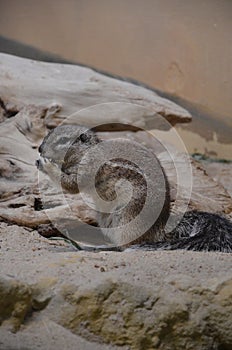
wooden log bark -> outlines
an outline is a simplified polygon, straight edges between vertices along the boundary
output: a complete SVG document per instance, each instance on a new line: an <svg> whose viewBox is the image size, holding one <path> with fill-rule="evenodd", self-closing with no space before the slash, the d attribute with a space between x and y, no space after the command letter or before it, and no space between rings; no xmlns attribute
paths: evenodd
<svg viewBox="0 0 232 350"><path fill-rule="evenodd" d="M51 127L57 125L66 118L72 116L72 121L82 125L93 126L97 124L103 124L116 123L115 127L121 130L126 127L116 126L122 123L129 124L128 129L132 128L136 126L147 129L152 129L160 127L160 115L172 125L191 121L191 116L188 111L174 103L157 95L156 93L141 86L136 85L106 76L88 68L75 65L59 64L40 62L0 53L0 97L7 107L9 112L19 111L25 105L33 105L47 107L53 104L60 107L56 114L53 114L53 118L47 118L47 123ZM117 108L112 107L113 103L117 103Z"/></svg>
<svg viewBox="0 0 232 350"><path fill-rule="evenodd" d="M163 99L143 88L109 78L86 68L66 65L60 65L37 62L0 54L0 90L2 118L0 129L0 220L5 221L32 228L38 228L42 225L49 225L51 218L55 222L62 222L65 226L69 222L72 227L78 224L77 218L86 223L96 223L94 211L84 205L79 195L69 196L68 205L64 204L59 193L55 193L49 186L46 179L39 183L35 161L38 157L37 149L43 138L51 127L60 123L67 114L71 113L77 108L86 107L98 101L102 102L115 97L115 100L135 101L137 95L137 101L141 106L130 109L131 114L126 114L127 109L119 106L119 121L135 124L141 122L146 124L146 111L163 114L168 120L173 114L172 124L176 121L183 121L190 118L189 114L181 108ZM193 190L188 208L231 213L231 198L224 188L208 176L203 168L197 163L192 160L193 174ZM168 175L171 185L173 207L175 211L176 173L172 163L147 133L143 132L132 133L127 131L127 136L154 149ZM92 125L96 124L96 113L91 109L89 114L85 110L85 118L86 124ZM183 154L176 152L173 147L173 155L176 163L183 167L185 166L185 159ZM117 107L111 114L104 113L100 118L102 122L112 122L116 116ZM186 200L184 191L180 195L180 199ZM104 133L105 137L109 137L113 133L108 134ZM42 197L43 206L39 205ZM110 107L104 111L110 112ZM142 108L143 103L147 108ZM124 110L125 114L120 114Z"/></svg>
<svg viewBox="0 0 232 350"><path fill-rule="evenodd" d="M41 225L49 224L51 217L53 222L59 222L63 219L66 226L69 220L71 224L78 218L87 223L95 223L95 216L94 211L83 203L79 195L68 195L68 205L65 205L61 195L54 190L46 177L39 181L35 161L38 156L37 148L47 131L45 124L46 116L56 112L56 109L43 108L32 106L26 106L17 115L7 120L0 124L0 198L0 216L1 220L15 223L19 225L33 228L37 228ZM227 213L231 212L231 198L223 186L219 184L207 175L203 167L198 163L192 160L193 176L193 189L189 206L190 209L196 209ZM175 212L176 186L176 171L170 158L158 148L152 137L148 133L142 132L135 133L127 132L127 137L147 145L148 147L153 148L160 160L168 176L171 186L173 209ZM178 152L173 148L173 155L176 165L183 167L185 166L185 155ZM184 190L180 195L180 200L186 201ZM110 137L111 133L103 133L105 138ZM39 205L42 198L43 207ZM126 136L123 132L122 136Z"/></svg>

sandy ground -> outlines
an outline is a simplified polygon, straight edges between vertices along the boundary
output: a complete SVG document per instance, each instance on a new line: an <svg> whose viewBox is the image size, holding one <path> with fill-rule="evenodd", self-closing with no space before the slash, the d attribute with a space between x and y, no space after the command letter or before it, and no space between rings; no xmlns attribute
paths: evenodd
<svg viewBox="0 0 232 350"><path fill-rule="evenodd" d="M81 289L91 288L110 279L114 281L129 283L137 287L146 288L155 291L161 288L168 288L176 279L183 289L200 285L204 288L213 290L217 284L232 278L232 255L223 253L204 253L180 251L167 252L163 251L149 252L135 251L118 253L114 252L105 252L95 253L75 251L73 247L62 241L50 241L38 235L36 231L25 230L17 226L12 226L2 223L0 227L0 276L9 279L15 279L27 284L31 285L48 280L53 280L55 284L51 288L55 295L65 285L73 285ZM34 313L30 321L25 323L16 334L10 332L9 327L4 325L0 329L0 350L34 350L41 349L56 350L68 348L72 350L103 349L118 349L114 346L89 342L65 329L46 317L46 313ZM122 349L129 349L127 346Z"/></svg>
<svg viewBox="0 0 232 350"><path fill-rule="evenodd" d="M63 241L49 240L40 236L36 231L30 232L17 226L9 226L5 224L1 224L1 253L0 258L1 270L1 274L12 278L16 278L29 284L36 283L41 277L57 277L60 281L59 283L67 282L71 283L77 281L83 285L90 284L96 280L120 276L123 280L128 281L128 277L138 284L144 285L148 278L150 286L161 286L164 280L175 274L188 275L191 279L204 281L207 282L211 278L220 278L223 276L232 275L232 254L224 253L204 252L170 251L157 251L149 252L141 251L111 252L103 252L95 253L91 252L77 251L71 246ZM151 276L155 277L155 281L149 280Z"/></svg>

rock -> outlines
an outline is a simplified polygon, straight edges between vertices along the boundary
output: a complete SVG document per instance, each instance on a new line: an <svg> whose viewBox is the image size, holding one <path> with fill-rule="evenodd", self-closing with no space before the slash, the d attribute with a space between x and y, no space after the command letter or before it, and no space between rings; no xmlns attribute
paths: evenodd
<svg viewBox="0 0 232 350"><path fill-rule="evenodd" d="M34 322L27 327L20 331L15 334L9 334L9 332L4 329L0 329L0 349L5 350L39 350L43 349L56 350L66 349L68 343L68 350L129 350L128 346L119 347L105 344L87 341L87 340L83 338L72 333L66 329L59 325L54 322L47 319L42 319L42 320Z"/></svg>
<svg viewBox="0 0 232 350"><path fill-rule="evenodd" d="M15 335L7 333L6 320L12 321L17 315L17 338L20 342L20 348L36 349L40 346L53 350L62 348L63 344L70 341L70 348L75 349L73 344L75 338L79 345L78 349L114 349L122 348L126 350L152 349L167 350L192 349L197 350L230 349L232 342L231 326L232 322L232 259L230 254L181 251L155 251L151 252L135 251L118 253L114 252L93 253L70 250L67 245L55 242L51 245L48 240L40 237L36 232L29 232L16 226L11 226L1 223L1 251L0 260L2 281L1 296L11 292L12 298L7 300L11 310L18 310L16 305L23 305L23 313L1 312L5 320L0 328L0 348L6 350L15 348ZM1 297L0 302L1 307L7 303ZM11 275L9 280L9 270Z"/></svg>
<svg viewBox="0 0 232 350"><path fill-rule="evenodd" d="M91 335L97 335L103 342L119 345L129 345L131 349L152 349L156 348L163 349L182 349L186 348L203 349L212 349L215 345L219 346L232 344L231 325L232 318L228 315L232 310L231 300L232 294L232 279L218 284L215 293L200 285L195 286L188 280L188 288L182 287L185 282L185 276L178 275L170 278L169 283L164 283L160 290L152 290L148 288L142 288L136 285L119 281L116 283L110 280L99 285L94 289L83 291L72 291L66 289L63 295L66 302L63 308L58 322L75 333L91 339ZM194 339L193 334L198 334L199 338ZM227 309L224 314L224 305ZM222 323L218 324L219 319Z"/></svg>
<svg viewBox="0 0 232 350"><path fill-rule="evenodd" d="M9 279L5 279L1 278L0 281L0 324L7 323L11 324L13 330L16 331L20 326L25 318L27 313L30 311L32 302L31 293L31 289L27 286L25 284L21 283L16 280Z"/></svg>

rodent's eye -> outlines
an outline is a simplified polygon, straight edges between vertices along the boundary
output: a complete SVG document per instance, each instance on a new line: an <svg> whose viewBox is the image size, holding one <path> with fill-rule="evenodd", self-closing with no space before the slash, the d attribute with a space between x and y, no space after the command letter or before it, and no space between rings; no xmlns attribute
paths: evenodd
<svg viewBox="0 0 232 350"><path fill-rule="evenodd" d="M70 142L70 138L68 137L64 137L62 136L58 141L59 144L68 144L66 143Z"/></svg>
<svg viewBox="0 0 232 350"><path fill-rule="evenodd" d="M88 135L85 133L84 133L79 136L80 140L80 141L84 143L89 141L90 139L90 135Z"/></svg>

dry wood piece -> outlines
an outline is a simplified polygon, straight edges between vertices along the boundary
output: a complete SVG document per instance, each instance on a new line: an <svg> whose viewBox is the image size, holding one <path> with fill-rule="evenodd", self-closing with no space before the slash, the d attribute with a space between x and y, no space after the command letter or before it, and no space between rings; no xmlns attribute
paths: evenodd
<svg viewBox="0 0 232 350"><path fill-rule="evenodd" d="M182 123L191 121L191 116L188 111L174 103L157 95L156 93L143 87L139 86L123 81L105 76L91 69L75 65L54 64L35 61L0 53L0 98L4 101L6 110L20 110L24 105L33 104L37 106L49 106L53 103L63 107L60 111L49 120L50 126L58 125L64 118L73 115L72 120L84 125L93 126L97 124L122 123L126 123L133 126L149 129L160 127L158 124L160 123L159 116L163 117L173 125L177 123ZM116 109L107 104L117 103ZM105 104L105 106L97 107L100 104ZM86 110L87 107L93 107L90 109Z"/></svg>
<svg viewBox="0 0 232 350"><path fill-rule="evenodd" d="M80 218L84 222L96 224L94 211L85 205L79 195L68 196L68 204L63 202L62 196L49 187L48 179L39 180L35 162L38 157L37 148L50 128L60 124L66 116L79 109L90 106L96 103L111 101L123 101L124 104L106 105L86 110L68 121L82 123L92 126L96 124L96 117L98 122L112 122L118 118L118 122L127 123L140 126L154 126L153 121L158 120L161 114L173 124L178 121L183 122L191 119L189 113L173 103L158 96L145 88L104 76L88 68L69 65L52 64L37 62L8 55L0 54L0 96L1 100L0 107L3 117L0 130L0 219L36 229L41 225L48 225L50 220L62 222L62 225L79 225L76 218ZM202 167L197 162L192 162L193 172L193 189L189 206L190 208L227 213L231 212L231 198L224 188L208 176ZM171 185L172 200L175 201L176 181L176 173L172 163L168 157L147 133L143 132L132 133L128 131L127 136L154 149L168 175ZM175 163L184 168L185 156L172 148ZM112 133L102 133L107 137L111 137ZM132 105L127 102L135 102L139 105ZM184 200L185 193L180 193Z"/></svg>

